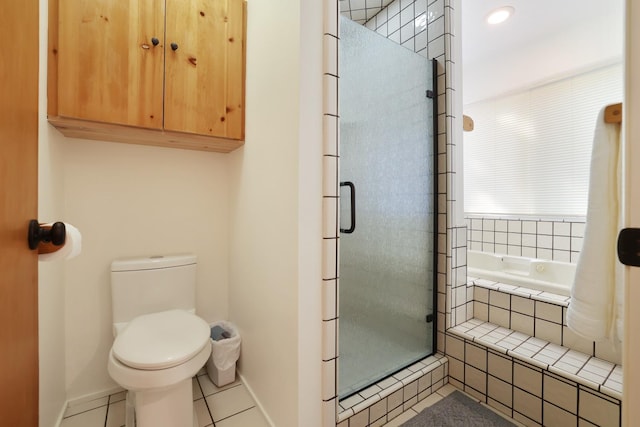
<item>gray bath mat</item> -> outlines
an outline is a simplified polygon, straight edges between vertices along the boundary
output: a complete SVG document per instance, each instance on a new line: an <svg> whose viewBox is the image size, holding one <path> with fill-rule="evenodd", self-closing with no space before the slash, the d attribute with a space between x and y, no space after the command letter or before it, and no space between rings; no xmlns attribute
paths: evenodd
<svg viewBox="0 0 640 427"><path fill-rule="evenodd" d="M455 391L430 407L425 409L413 418L401 425L401 427L515 427L515 425L458 391Z"/></svg>

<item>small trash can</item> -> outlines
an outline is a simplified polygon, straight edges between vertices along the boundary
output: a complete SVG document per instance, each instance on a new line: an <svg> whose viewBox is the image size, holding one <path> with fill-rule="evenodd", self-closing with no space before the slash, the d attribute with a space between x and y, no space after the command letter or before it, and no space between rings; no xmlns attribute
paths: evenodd
<svg viewBox="0 0 640 427"><path fill-rule="evenodd" d="M235 380L236 369L236 363L239 357L240 352L241 338L236 327L232 323L225 321L219 321L211 324L211 336L212 352L207 363L207 372L209 377L215 385L219 387L230 383Z"/></svg>

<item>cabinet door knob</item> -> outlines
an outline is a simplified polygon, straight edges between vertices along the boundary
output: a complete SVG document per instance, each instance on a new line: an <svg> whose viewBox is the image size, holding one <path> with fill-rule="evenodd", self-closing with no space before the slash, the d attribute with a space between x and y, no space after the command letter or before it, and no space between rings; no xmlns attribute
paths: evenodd
<svg viewBox="0 0 640 427"><path fill-rule="evenodd" d="M155 46L157 46L159 43L159 39L155 37L154 36L151 40L152 44Z"/></svg>
<svg viewBox="0 0 640 427"><path fill-rule="evenodd" d="M178 49L178 44L174 42L172 44L171 42L171 46L170 44L172 50L175 51Z"/></svg>

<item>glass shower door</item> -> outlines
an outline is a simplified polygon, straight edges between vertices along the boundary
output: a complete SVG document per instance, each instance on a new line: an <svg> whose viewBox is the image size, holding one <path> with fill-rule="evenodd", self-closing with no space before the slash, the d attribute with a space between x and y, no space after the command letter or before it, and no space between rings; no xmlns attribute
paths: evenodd
<svg viewBox="0 0 640 427"><path fill-rule="evenodd" d="M427 91L433 91L433 74L431 61L345 18L341 18L339 63L340 67L340 221L339 380L339 397L343 398L381 379L434 352L433 328L435 271L434 254L435 229L433 100L427 97Z"/></svg>

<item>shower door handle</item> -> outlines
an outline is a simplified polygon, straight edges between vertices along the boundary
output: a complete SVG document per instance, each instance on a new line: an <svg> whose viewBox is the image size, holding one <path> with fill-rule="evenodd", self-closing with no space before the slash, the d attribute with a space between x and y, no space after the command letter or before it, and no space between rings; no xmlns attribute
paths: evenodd
<svg viewBox="0 0 640 427"><path fill-rule="evenodd" d="M350 191L350 227L347 229L340 228L340 232L349 234L354 232L356 225L356 212L355 187L353 183L349 181L340 182L340 187L349 187Z"/></svg>

